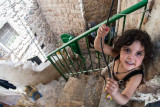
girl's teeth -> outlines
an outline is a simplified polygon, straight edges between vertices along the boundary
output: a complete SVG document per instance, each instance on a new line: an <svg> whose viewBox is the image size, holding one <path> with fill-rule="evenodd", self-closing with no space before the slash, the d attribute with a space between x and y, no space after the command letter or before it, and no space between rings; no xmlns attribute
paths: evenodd
<svg viewBox="0 0 160 107"><path fill-rule="evenodd" d="M131 65L134 63L130 62L126 62Z"/></svg>

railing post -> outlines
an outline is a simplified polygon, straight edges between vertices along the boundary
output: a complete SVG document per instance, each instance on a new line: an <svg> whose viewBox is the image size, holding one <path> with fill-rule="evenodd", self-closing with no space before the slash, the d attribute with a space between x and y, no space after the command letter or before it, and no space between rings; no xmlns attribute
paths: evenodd
<svg viewBox="0 0 160 107"><path fill-rule="evenodd" d="M122 33L123 33L125 28L126 16L124 16L123 22L123 26Z"/></svg>
<svg viewBox="0 0 160 107"><path fill-rule="evenodd" d="M147 6L147 4L144 8L144 10L141 20L140 24L139 29L141 29L141 27L144 17Z"/></svg>
<svg viewBox="0 0 160 107"><path fill-rule="evenodd" d="M99 69L97 69L93 68L93 64L91 56L90 51L88 44L88 41L86 37L91 33L97 30L101 25L106 23L108 21L106 20L101 23L90 29L76 37L66 43L62 46L53 51L52 53L47 56L48 59L57 70L63 77L66 81L67 79L68 81L67 74L68 73L68 75L73 74L71 75L76 74L78 74L88 72L101 70L103 68L101 67L100 69L101 64L100 62L100 58L99 54L100 54L98 51L98 62L99 66L98 64ZM108 25L109 25L113 22L123 17L124 17L123 24L122 32L123 32L125 28L126 16L127 15L145 6L144 10L146 11L148 0L143 0L138 3L126 9L118 14L115 15L110 18L109 21ZM75 60L74 62L74 60L70 59L70 57L67 52L65 48L70 45L74 43L76 43L79 53L80 58L81 56L82 61L83 62L79 64L77 60L76 59L77 64L76 63L75 65L79 65L78 66L79 68L82 63L84 66L83 70L80 69L80 73L79 70L77 72L75 67L76 66L74 66ZM81 49L78 44L78 41L83 38L85 37L87 45L88 52L92 67L92 70L88 70L86 67L86 65L85 58L82 56ZM63 60L65 61L63 62L58 63L57 61L54 63L55 58L54 60L53 54L54 56L58 50L61 55ZM67 57L69 61L69 63L66 62L67 59L64 59L64 58L60 50L63 49L64 49L64 50L67 55ZM142 16L142 17L139 28L140 29L142 24L145 13L145 11ZM70 71L71 72L63 72L63 68L64 69L68 67ZM60 64L61 65L64 66L62 65L66 64L66 66L61 68ZM73 53L73 57L75 57L74 51L71 49ZM75 69L75 72L72 72L72 66L74 71ZM58 60L62 60L58 57L57 55L58 59ZM110 40L107 42L110 43ZM109 61L109 58L108 59Z"/></svg>
<svg viewBox="0 0 160 107"><path fill-rule="evenodd" d="M47 57L48 59L51 63L57 70L63 78L67 81L68 81L68 78L66 77L65 76L58 68L51 59L50 57Z"/></svg>

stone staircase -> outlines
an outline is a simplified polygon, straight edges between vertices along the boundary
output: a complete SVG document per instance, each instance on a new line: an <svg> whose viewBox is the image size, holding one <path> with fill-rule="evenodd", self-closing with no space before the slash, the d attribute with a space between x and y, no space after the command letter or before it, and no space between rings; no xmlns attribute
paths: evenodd
<svg viewBox="0 0 160 107"><path fill-rule="evenodd" d="M35 102L30 101L32 100L24 99L26 98L21 99L20 103L12 107L120 107L120 105L118 105L113 101L115 100L109 101L105 100L106 94L103 89L104 82L103 78L99 75L99 72L92 72L92 73L85 75L87 74L81 74L77 77L70 77L68 81L66 82L62 77L57 81L58 80L54 80L48 84L44 85L38 85L37 88L40 92L42 94L42 98ZM144 107L144 101L137 100L133 100L133 99L128 102L127 107Z"/></svg>
<svg viewBox="0 0 160 107"><path fill-rule="evenodd" d="M79 78L70 77L64 88L60 94L59 95L58 103L53 107L97 107L99 106L99 102L101 97L101 94L103 86L103 78L97 73L95 73L91 75L85 75L83 74L78 77Z"/></svg>
<svg viewBox="0 0 160 107"><path fill-rule="evenodd" d="M99 74L99 72L95 72L93 73L88 75L82 74L77 78L73 77L70 77L68 81L65 85L61 92L60 91L59 96L56 104L55 105L55 106L51 105L45 106L48 107L121 107L121 106L115 103L114 100L110 101L105 100L106 94L103 89L104 84L104 80ZM144 101L136 100L131 99L127 104L127 106L125 107L144 107Z"/></svg>

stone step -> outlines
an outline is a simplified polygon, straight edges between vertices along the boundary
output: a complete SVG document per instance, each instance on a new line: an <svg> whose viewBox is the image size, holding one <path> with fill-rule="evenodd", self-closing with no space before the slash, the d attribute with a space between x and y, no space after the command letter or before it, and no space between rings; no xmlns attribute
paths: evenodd
<svg viewBox="0 0 160 107"><path fill-rule="evenodd" d="M83 101L82 103L84 94L86 88L89 76L87 75L80 75L79 78L70 77L63 90L62 89L62 93L59 94L59 96L58 103L54 106L57 107L75 107L83 105Z"/></svg>
<svg viewBox="0 0 160 107"><path fill-rule="evenodd" d="M88 80L87 86L85 92L83 102L83 106L86 107L98 107L101 96L102 88L103 90L103 86L104 82L103 84L104 81L102 77L97 73L98 74L92 75L90 76Z"/></svg>
<svg viewBox="0 0 160 107"><path fill-rule="evenodd" d="M54 107L86 107L98 107L101 95L101 93L103 85L103 79L97 74L95 75L80 75L80 77L78 78L70 77L64 88L60 94L59 97L58 102Z"/></svg>

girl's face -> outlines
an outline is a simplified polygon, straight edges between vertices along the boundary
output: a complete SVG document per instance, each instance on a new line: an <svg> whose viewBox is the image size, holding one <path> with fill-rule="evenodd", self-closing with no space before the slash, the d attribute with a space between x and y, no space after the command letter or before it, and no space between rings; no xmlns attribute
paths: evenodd
<svg viewBox="0 0 160 107"><path fill-rule="evenodd" d="M141 65L145 55L144 48L139 41L135 41L129 46L124 46L121 48L120 55L120 61L123 68L123 69L127 71L132 69L135 68L139 67Z"/></svg>

